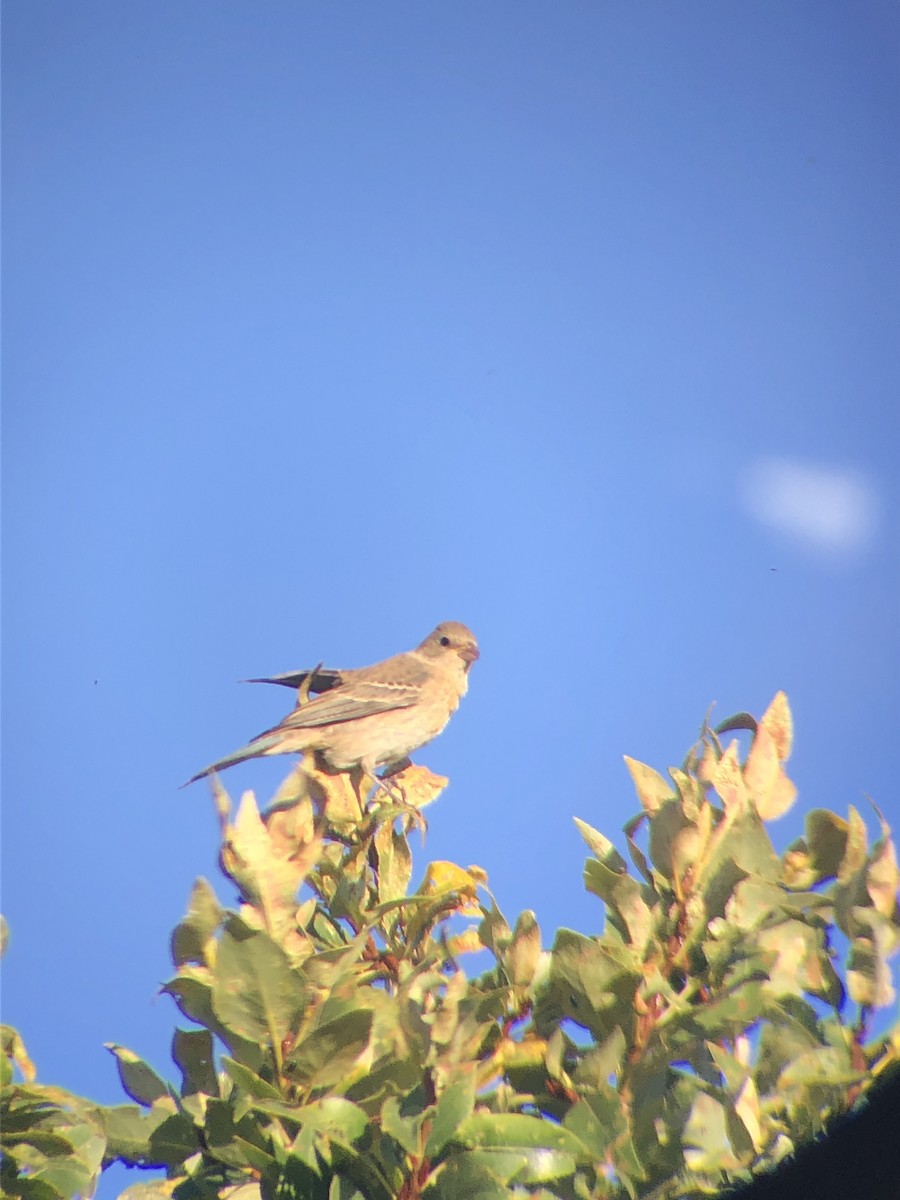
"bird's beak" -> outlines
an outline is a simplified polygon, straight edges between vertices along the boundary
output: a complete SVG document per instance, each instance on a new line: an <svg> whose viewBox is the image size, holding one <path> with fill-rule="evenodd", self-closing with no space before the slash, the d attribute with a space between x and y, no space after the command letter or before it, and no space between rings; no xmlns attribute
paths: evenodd
<svg viewBox="0 0 900 1200"><path fill-rule="evenodd" d="M476 645L467 645L459 648L458 653L468 667L481 656Z"/></svg>

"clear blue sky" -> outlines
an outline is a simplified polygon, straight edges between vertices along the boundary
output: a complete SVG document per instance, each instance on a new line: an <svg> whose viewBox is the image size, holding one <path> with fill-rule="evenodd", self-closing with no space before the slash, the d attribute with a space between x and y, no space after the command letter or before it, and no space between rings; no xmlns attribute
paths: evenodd
<svg viewBox="0 0 900 1200"><path fill-rule="evenodd" d="M886 2L490 3L22 0L4 6L3 905L13 933L4 979L4 1018L20 1027L43 1079L110 1103L122 1097L104 1041L124 1043L167 1073L175 1007L153 993L169 971L167 939L198 873L215 878L216 826L205 786L178 791L183 779L283 716L290 693L238 685L239 678L318 663L359 666L415 644L441 619L466 621L483 646L467 698L445 734L416 758L452 778L416 856L481 864L506 914L533 907L549 942L557 925L598 930L601 905L583 893L576 814L615 837L636 806L621 755L665 767L680 760L708 706L759 711L784 687L795 711L798 807L774 829L783 848L810 808L860 806L873 830L867 793L900 825L895 764L900 693L900 129L900 9ZM268 797L291 760L235 768L222 782Z"/></svg>

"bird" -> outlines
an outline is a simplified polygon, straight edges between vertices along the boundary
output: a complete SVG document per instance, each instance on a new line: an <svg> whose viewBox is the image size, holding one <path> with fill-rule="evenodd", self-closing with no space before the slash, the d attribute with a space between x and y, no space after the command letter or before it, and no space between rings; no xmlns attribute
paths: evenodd
<svg viewBox="0 0 900 1200"><path fill-rule="evenodd" d="M432 740L443 730L467 690L469 668L480 657L476 636L461 622L442 622L415 648L366 667L339 671L316 668L252 681L277 683L301 688L301 701L278 725L256 736L246 745L193 775L183 786L252 758L295 752L315 754L332 771L362 771L374 776L377 767L387 767L390 774L406 764L410 753ZM303 699L310 691L320 693L311 699Z"/></svg>

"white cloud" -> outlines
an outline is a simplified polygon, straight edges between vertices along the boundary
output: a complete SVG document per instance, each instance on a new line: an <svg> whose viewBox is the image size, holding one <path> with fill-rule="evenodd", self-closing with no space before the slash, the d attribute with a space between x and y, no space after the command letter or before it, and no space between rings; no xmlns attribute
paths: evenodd
<svg viewBox="0 0 900 1200"><path fill-rule="evenodd" d="M841 554L862 549L872 540L878 520L878 503L874 488L860 473L847 469L818 466L787 459L768 458L758 460L746 469L740 482L740 497L749 513L764 524L798 538L812 549Z"/></svg>

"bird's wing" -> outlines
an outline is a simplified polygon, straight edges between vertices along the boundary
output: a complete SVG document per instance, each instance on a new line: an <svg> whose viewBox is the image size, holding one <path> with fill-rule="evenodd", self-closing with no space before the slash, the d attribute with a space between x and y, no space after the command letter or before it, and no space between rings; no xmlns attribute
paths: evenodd
<svg viewBox="0 0 900 1200"><path fill-rule="evenodd" d="M307 679L311 677L308 689L311 693L319 694L327 692L341 684L344 680L344 673L339 670L318 667L311 670L306 670L282 673L274 676L249 679L241 682L276 684L297 689L304 685Z"/></svg>
<svg viewBox="0 0 900 1200"><path fill-rule="evenodd" d="M420 700L422 686L429 679L428 669L414 659L398 655L397 659L354 671L345 683L297 708L284 719L276 729L283 730L312 728L355 720L378 713L411 707Z"/></svg>

